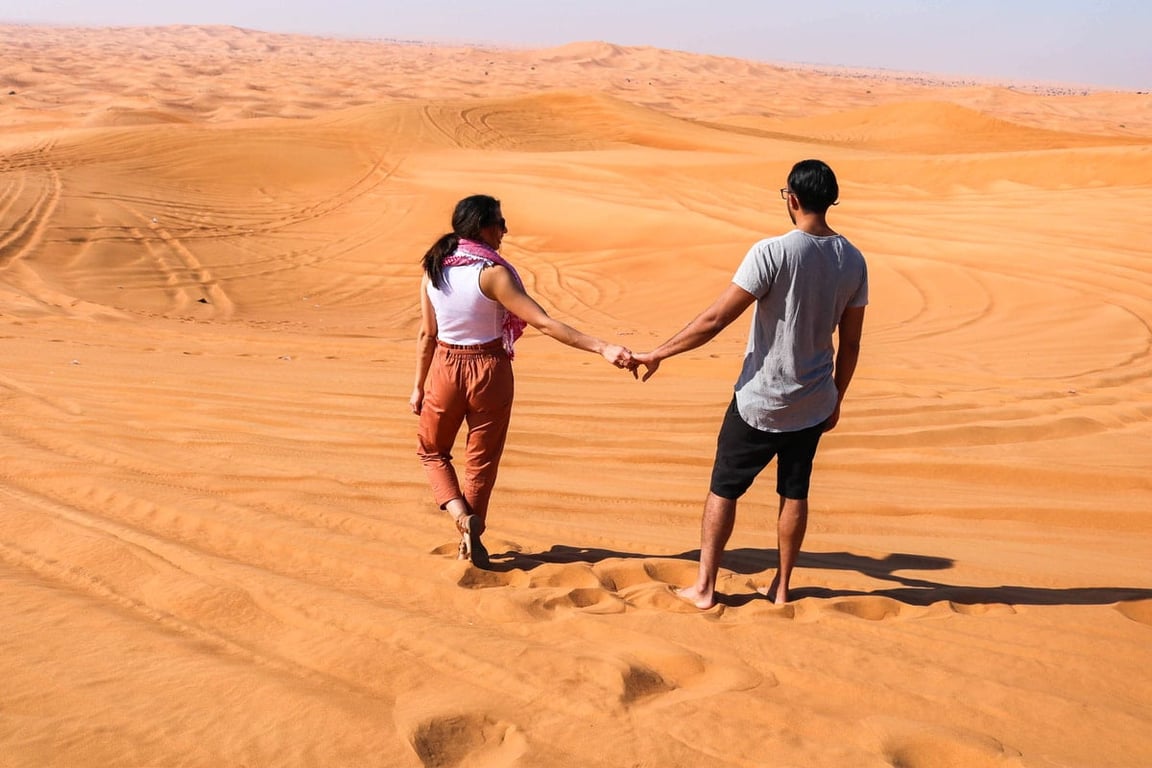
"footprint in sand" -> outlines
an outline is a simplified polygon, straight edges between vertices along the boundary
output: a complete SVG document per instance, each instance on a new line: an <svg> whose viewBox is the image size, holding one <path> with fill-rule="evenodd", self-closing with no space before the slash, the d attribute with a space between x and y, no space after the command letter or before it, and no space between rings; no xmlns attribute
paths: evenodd
<svg viewBox="0 0 1152 768"><path fill-rule="evenodd" d="M821 611L841 613L869 621L880 621L901 619L906 620L911 619L934 618L951 615L1009 615L1017 613L1012 606L1003 604L980 604L972 605L942 601L925 606L910 605L890 598L879 596L864 596L829 600L819 606Z"/></svg>
<svg viewBox="0 0 1152 768"><path fill-rule="evenodd" d="M576 588L545 596L535 601L535 608L548 612L554 612L562 610L576 610L587 613L605 614L614 613L622 613L627 609L628 605L624 600L600 588Z"/></svg>
<svg viewBox="0 0 1152 768"><path fill-rule="evenodd" d="M568 610L596 613L620 613L631 607L650 607L661 611L699 612L675 596L673 584L688 583L695 574L695 565L687 562L631 559L592 564L580 562L558 563L541 563L529 569L511 568L501 564L499 555L494 555L492 569L482 570L463 562L454 565L452 572L458 586L468 589L486 589L502 587L520 587L525 592L512 599L533 615L541 617ZM445 557L455 557L455 544L444 544L432 550L432 554Z"/></svg>
<svg viewBox="0 0 1152 768"><path fill-rule="evenodd" d="M668 693L678 688L675 681L666 679L659 671L634 658L615 658L606 660L585 672L588 681L598 688L608 692L613 699L616 706L627 709L660 695Z"/></svg>
<svg viewBox="0 0 1152 768"><path fill-rule="evenodd" d="M665 644L649 641L644 647L636 649L619 660L626 665L626 671L622 678L623 688L619 701L626 708L637 706L655 707L671 705L688 700L711 697L720 694L766 687L775 687L780 683L772 674L752 669L740 662L721 662L708 658L675 644Z"/></svg>
<svg viewBox="0 0 1152 768"><path fill-rule="evenodd" d="M508 599L530 615L542 619L562 611L578 611L588 613L620 613L627 609L628 603L602 584L600 578L586 564L545 564L532 571L512 570L479 569L465 562L453 563L457 586L473 590L507 587L519 588ZM446 546L438 548L435 554L453 554Z"/></svg>
<svg viewBox="0 0 1152 768"><path fill-rule="evenodd" d="M871 621L879 621L900 618L907 608L904 604L890 598L878 597L862 597L858 598L847 598L830 600L823 606L826 611L842 613L853 617Z"/></svg>
<svg viewBox="0 0 1152 768"><path fill-rule="evenodd" d="M514 586L529 589L528 595L517 601L529 614L541 617L568 610L595 613L619 613L631 608L646 608L665 612L698 613L706 618L717 619L724 617L727 607L722 601L713 609L702 612L676 595L677 585L690 583L695 576L696 564L687 561L656 559L619 559L590 564L580 562L560 563L543 563L530 570L482 570L460 562L457 584L466 589L484 589ZM841 614L868 621L909 620L962 615L1011 615L1016 613L1014 606L997 603L961 603L945 600L926 605L913 605L881 595L862 595L848 597L798 602L778 607L766 600L753 600L748 620L760 618L766 613L777 618L811 620L827 614ZM1152 601L1138 601L1117 606L1117 610L1132 620L1152 626ZM740 592L740 587L763 595L766 588L746 580L740 585L734 585L730 576L717 585L721 593ZM447 556L456 554L454 545L446 544L433 550L433 554Z"/></svg>
<svg viewBox="0 0 1152 768"><path fill-rule="evenodd" d="M408 735L408 740L424 768L452 768L459 765L512 765L527 751L527 741L523 733L513 724L495 721L483 715L464 713L453 713L431 716L412 727Z"/></svg>
<svg viewBox="0 0 1152 768"><path fill-rule="evenodd" d="M881 739L882 751L889 765L901 768L935 768L939 766L953 766L971 768L994 765L998 768L1023 767L1022 753L985 734L913 721L877 717L866 720Z"/></svg>

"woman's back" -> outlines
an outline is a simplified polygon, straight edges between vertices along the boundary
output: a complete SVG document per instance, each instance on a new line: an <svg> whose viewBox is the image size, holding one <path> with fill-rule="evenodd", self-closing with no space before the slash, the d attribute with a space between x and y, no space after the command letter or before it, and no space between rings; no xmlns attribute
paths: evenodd
<svg viewBox="0 0 1152 768"><path fill-rule="evenodd" d="M462 345L482 344L500 338L506 310L497 302L485 296L480 287L480 273L488 264L469 264L449 267L444 270L444 285L440 289L428 282L427 293L435 311L439 340L447 344Z"/></svg>

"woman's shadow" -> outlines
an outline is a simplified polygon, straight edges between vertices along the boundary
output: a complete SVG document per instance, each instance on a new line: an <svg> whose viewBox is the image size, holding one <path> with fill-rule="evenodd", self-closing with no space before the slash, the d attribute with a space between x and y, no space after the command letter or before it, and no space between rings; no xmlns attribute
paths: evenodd
<svg viewBox="0 0 1152 768"><path fill-rule="evenodd" d="M801 568L852 571L880 581L890 582L894 586L867 591L818 587L799 587L791 590L792 600L808 597L827 598L857 596L882 596L913 606L926 606L943 601L966 605L1108 605L1116 603L1152 599L1152 589L1129 587L1090 587L1052 588L1017 585L977 586L954 584L923 578L915 572L944 571L955 566L953 559L904 553L894 553L878 558L846 552L813 552L800 554L796 565ZM493 556L491 569L498 571L530 571L544 564L586 563L594 564L613 559L676 560L699 562L699 549L662 555L556 545L541 553L510 552ZM751 575L778 568L778 550L742 548L725 551L722 567L737 573ZM717 599L722 605L737 606L765 598L754 592L746 595L717 594Z"/></svg>

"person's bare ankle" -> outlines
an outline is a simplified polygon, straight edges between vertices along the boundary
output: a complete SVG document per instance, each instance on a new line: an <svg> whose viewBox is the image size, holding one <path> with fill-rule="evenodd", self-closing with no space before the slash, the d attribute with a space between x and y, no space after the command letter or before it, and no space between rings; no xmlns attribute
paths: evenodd
<svg viewBox="0 0 1152 768"><path fill-rule="evenodd" d="M711 608L716 604L714 590L703 590L694 585L676 590L676 595L682 599L692 604L700 610L707 610Z"/></svg>
<svg viewBox="0 0 1152 768"><path fill-rule="evenodd" d="M781 584L778 576L767 586L760 587L756 589L757 593L771 600L774 605L783 605L787 603L789 598L787 585Z"/></svg>
<svg viewBox="0 0 1152 768"><path fill-rule="evenodd" d="M458 520L467 515L470 511L466 502L461 498L449 500L444 506L444 508L454 520Z"/></svg>

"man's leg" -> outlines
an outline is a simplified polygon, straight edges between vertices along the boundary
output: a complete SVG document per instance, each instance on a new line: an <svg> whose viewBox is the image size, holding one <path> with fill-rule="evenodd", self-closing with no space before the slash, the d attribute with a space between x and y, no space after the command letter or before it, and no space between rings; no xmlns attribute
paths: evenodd
<svg viewBox="0 0 1152 768"><path fill-rule="evenodd" d="M701 609L709 609L715 605L715 586L721 559L726 545L734 528L737 500L724 498L710 492L705 502L701 526L701 549L697 581L691 586L678 590L677 594Z"/></svg>
<svg viewBox="0 0 1152 768"><path fill-rule="evenodd" d="M778 538L779 568L777 578L774 583L775 593L767 595L778 605L785 604L788 600L790 578L801 548L805 536L808 516L808 499L792 499L781 496L778 518Z"/></svg>
<svg viewBox="0 0 1152 768"><path fill-rule="evenodd" d="M813 463L823 431L822 424L807 429L781 435L783 443L779 453L777 481L777 492L780 498L777 524L778 538L779 567L777 576L768 589L761 592L778 605L788 603L790 580L805 537L809 509L808 500Z"/></svg>
<svg viewBox="0 0 1152 768"><path fill-rule="evenodd" d="M705 502L701 525L701 550L697 581L693 585L677 591L678 596L705 610L715 606L715 586L722 555L733 530L736 515L737 499L745 493L756 477L773 457L774 453L770 445L765 445L767 434L750 427L739 414L736 399L734 395L726 411L717 439L717 448L712 470L709 493Z"/></svg>

